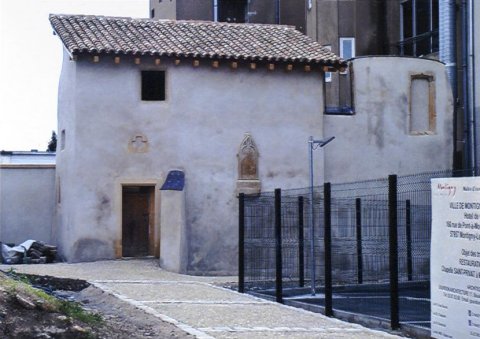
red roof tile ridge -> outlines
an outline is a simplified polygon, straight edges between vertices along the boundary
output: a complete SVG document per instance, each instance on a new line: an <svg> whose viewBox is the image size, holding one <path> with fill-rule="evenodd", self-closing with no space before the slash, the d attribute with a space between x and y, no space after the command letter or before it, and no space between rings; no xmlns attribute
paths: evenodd
<svg viewBox="0 0 480 339"><path fill-rule="evenodd" d="M106 53L144 55L164 55L182 57L201 57L246 60L266 60L280 62L318 63L333 66L345 66L346 62L324 48L316 41L298 31L292 26L264 24L221 23L217 22L192 20L155 20L143 18L137 19L126 17L120 17L74 14L50 14L49 18L53 28L70 54L91 53Z"/></svg>

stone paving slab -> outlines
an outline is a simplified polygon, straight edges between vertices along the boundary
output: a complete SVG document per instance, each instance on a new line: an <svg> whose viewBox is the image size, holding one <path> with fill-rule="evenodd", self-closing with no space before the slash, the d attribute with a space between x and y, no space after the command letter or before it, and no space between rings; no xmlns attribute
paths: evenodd
<svg viewBox="0 0 480 339"><path fill-rule="evenodd" d="M158 267L158 260L151 260L117 260L75 264L19 265L12 266L0 265L0 269L5 270L13 268L18 272L23 273L82 279L86 280L109 293L164 321L169 322L200 339L223 338L330 338L369 339L392 338L401 338L385 332L368 329L359 325L345 322L318 314L268 301L217 286L236 281L236 277L206 277L182 275L164 271Z"/></svg>
<svg viewBox="0 0 480 339"><path fill-rule="evenodd" d="M81 263L64 263L46 264L24 265L0 265L0 269L6 271L13 269L20 273L25 273L41 275L50 275L59 277L89 280L129 280L147 281L152 280L157 281L161 280L172 281L196 281L212 283L224 283L237 281L237 278L233 276L221 276L215 277L207 276L185 275L170 272L160 269L158 259L120 259Z"/></svg>
<svg viewBox="0 0 480 339"><path fill-rule="evenodd" d="M113 289L118 293L123 294L133 299L148 303L153 301L158 302L188 302L192 303L199 302L201 303L211 301L217 303L236 303L243 302L247 303L258 302L262 300L254 301L246 295L236 293L210 285L204 283L188 281L184 282L174 281L162 281L134 283L124 283L108 281L96 281L96 282ZM208 298L204 297L208 294Z"/></svg>
<svg viewBox="0 0 480 339"><path fill-rule="evenodd" d="M295 309L286 308L281 305L276 306L267 304L236 304L232 311L232 305L218 304L188 304L181 303L177 304L154 304L149 306L159 312L170 316L184 323L187 323L196 328L211 327L229 327L258 328L292 328L296 327L307 328L328 328L332 327L339 328L352 328L351 324L345 323L334 323L329 319L318 314L310 313L311 314L300 313Z"/></svg>
<svg viewBox="0 0 480 339"><path fill-rule="evenodd" d="M351 333L353 332L337 331L305 331L301 330L297 331L285 331L281 332L275 331L251 331L243 332L239 331L227 332L223 331L208 332L217 339L260 339L264 338L269 339L283 338L296 339L314 338L319 339L350 339L354 338L363 339L375 339L380 338L377 333L372 333L367 331Z"/></svg>

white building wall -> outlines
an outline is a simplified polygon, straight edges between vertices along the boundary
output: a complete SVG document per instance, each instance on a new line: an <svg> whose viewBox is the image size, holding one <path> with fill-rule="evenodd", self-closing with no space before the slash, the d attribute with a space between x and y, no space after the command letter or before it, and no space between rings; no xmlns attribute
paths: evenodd
<svg viewBox="0 0 480 339"><path fill-rule="evenodd" d="M389 174L405 175L431 171L451 169L453 156L453 99L446 75L444 64L436 61L416 58L388 57L366 57L353 60L353 85L355 114L350 116L325 116L324 135L337 137L334 141L325 148L325 176L327 181L338 182L348 182L369 179L385 178ZM435 133L419 135L410 133L408 124L411 98L411 76L420 74L430 75L434 78L435 129Z"/></svg>
<svg viewBox="0 0 480 339"><path fill-rule="evenodd" d="M26 240L31 239L53 244L52 229L55 221L54 217L55 213L55 165L0 164L0 241L6 243L11 243L18 244Z"/></svg>
<svg viewBox="0 0 480 339"><path fill-rule="evenodd" d="M238 148L246 132L250 132L260 152L259 169L262 190L270 191L277 187L286 188L304 187L308 185L307 139L309 135L322 136L322 79L319 73L268 71L262 68L253 71L244 66L232 71L226 63L218 69L211 68L209 64L194 68L190 62L176 66L162 59L162 66L153 66L153 59L145 58L140 65L135 65L131 59L122 58L122 63L116 66L109 57L97 64L81 59L75 62L65 60L60 90L65 93L68 86L75 93L73 103L69 102L73 97L60 98L59 111L59 132L66 127L67 141L65 151L59 152L57 177L60 181L61 196L59 233L62 240L61 253L70 261L94 260L121 256L121 184L155 184L156 211L160 210L159 189L170 169L183 169L186 176L186 208L188 251L188 269L192 272L234 272L237 264L236 252L238 227L236 189ZM167 100L163 102L141 102L140 69L166 69ZM129 153L128 143L136 134L148 138L148 153ZM315 164L317 173L323 173L323 158L318 156ZM157 237L160 226L158 212L156 218ZM324 179L318 176L318 184Z"/></svg>

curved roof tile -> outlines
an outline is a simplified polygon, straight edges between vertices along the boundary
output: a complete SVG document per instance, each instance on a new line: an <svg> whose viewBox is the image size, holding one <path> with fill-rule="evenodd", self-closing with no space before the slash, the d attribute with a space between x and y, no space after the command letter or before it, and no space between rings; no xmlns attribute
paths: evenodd
<svg viewBox="0 0 480 339"><path fill-rule="evenodd" d="M50 21L53 28L62 41L67 50L73 55L84 53L108 53L119 54L185 56L204 58L219 58L243 60L265 60L273 62L286 62L317 63L330 66L345 66L346 62L316 42L290 26L255 24L237 24L197 21L154 20L98 16L72 15L60 15L50 14Z"/></svg>

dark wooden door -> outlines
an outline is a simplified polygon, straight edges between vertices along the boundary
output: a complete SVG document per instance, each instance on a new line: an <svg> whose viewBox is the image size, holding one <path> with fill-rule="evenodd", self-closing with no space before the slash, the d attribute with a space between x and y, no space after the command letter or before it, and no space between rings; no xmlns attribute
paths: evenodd
<svg viewBox="0 0 480 339"><path fill-rule="evenodd" d="M149 238L151 218L150 217L150 211L151 187L133 187L127 186L123 188L122 201L122 257L136 257L149 255Z"/></svg>

